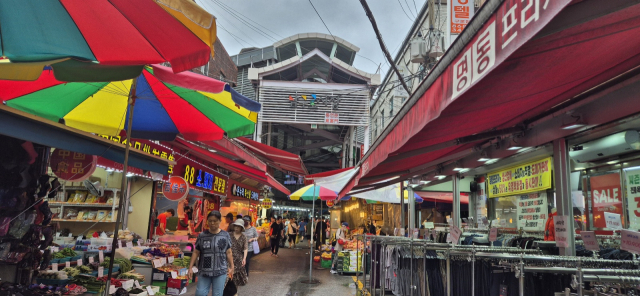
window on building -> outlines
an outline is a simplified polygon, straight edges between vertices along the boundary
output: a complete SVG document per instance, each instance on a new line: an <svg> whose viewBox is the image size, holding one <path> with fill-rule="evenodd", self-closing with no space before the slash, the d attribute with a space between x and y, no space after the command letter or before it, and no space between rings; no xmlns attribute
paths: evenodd
<svg viewBox="0 0 640 296"><path fill-rule="evenodd" d="M385 115L384 110L381 110L381 127L384 128L385 126Z"/></svg>
<svg viewBox="0 0 640 296"><path fill-rule="evenodd" d="M394 101L393 96L389 101L389 116L392 117L393 117L394 111Z"/></svg>

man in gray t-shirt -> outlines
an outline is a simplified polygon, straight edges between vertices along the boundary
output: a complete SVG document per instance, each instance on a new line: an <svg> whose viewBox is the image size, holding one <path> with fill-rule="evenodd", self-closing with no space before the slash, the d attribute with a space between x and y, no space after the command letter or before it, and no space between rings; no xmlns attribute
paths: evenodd
<svg viewBox="0 0 640 296"><path fill-rule="evenodd" d="M204 231L198 235L196 242L195 247L201 254L201 259L199 263L199 267L200 275L211 277L227 274L228 269L227 254L226 255L227 250L231 248L231 241L229 233L225 231L221 231L217 234L213 234L208 231Z"/></svg>

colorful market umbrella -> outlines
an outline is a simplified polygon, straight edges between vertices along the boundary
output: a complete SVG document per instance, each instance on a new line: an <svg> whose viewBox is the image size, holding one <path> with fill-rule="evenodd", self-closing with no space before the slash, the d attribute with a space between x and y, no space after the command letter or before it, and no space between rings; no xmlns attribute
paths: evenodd
<svg viewBox="0 0 640 296"><path fill-rule="evenodd" d="M130 137L137 138L172 141L180 133L186 140L201 141L221 140L226 132L229 139L253 133L258 114L236 104L227 84L223 82L190 72L173 74L170 68L156 65L145 68L140 76L136 78L135 103ZM128 101L134 80L89 83L83 82L64 83L56 79L51 71L45 70L37 81L0 81L0 100L7 106L85 131L103 135L119 136L128 124ZM195 90L170 84L160 79L186 85L185 80L193 86L207 91Z"/></svg>
<svg viewBox="0 0 640 296"><path fill-rule="evenodd" d="M294 192L289 196L290 200L297 200L314 201L319 198L324 201L329 200L335 200L338 196L336 192L327 188L313 184L312 185L308 185Z"/></svg>
<svg viewBox="0 0 640 296"><path fill-rule="evenodd" d="M89 1L75 0L2 0L0 6L0 79L11 80L36 80L46 65L52 65L56 79L63 81L114 81L131 79L140 75L144 65L169 62L176 73L204 65L211 57L216 36L215 17L189 0L93 0Z"/></svg>
<svg viewBox="0 0 640 296"><path fill-rule="evenodd" d="M313 201L312 208L312 225L315 225L315 201L319 198L322 200L333 200L337 199L338 195L335 191L329 189L321 186L319 186L314 183L314 184L306 186L296 191L289 196L290 200L302 200ZM303 283L313 284L318 282L312 279L312 271L313 246L310 246L310 260L309 277L308 281L303 281Z"/></svg>

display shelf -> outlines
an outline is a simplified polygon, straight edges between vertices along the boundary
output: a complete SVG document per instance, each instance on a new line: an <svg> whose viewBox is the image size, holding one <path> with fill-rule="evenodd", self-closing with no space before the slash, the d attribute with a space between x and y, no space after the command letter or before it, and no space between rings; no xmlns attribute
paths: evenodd
<svg viewBox="0 0 640 296"><path fill-rule="evenodd" d="M110 221L102 220L104 221L90 220L82 220L64 219L52 219L52 221L57 222L82 222L107 223L113 223L116 221Z"/></svg>
<svg viewBox="0 0 640 296"><path fill-rule="evenodd" d="M60 206L81 207L92 207L107 208L111 208L115 205L111 204L103 203L80 203L60 202L49 202L50 207L51 206Z"/></svg>

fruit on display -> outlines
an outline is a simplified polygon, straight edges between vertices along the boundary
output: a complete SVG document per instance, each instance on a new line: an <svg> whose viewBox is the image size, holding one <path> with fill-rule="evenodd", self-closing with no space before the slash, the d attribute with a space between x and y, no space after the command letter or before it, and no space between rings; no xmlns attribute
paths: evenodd
<svg viewBox="0 0 640 296"><path fill-rule="evenodd" d="M313 258L314 262L320 262L320 258L322 257L319 256L314 256Z"/></svg>
<svg viewBox="0 0 640 296"><path fill-rule="evenodd" d="M331 253L325 252L323 254L322 252L321 258L325 260L331 260L332 257Z"/></svg>

